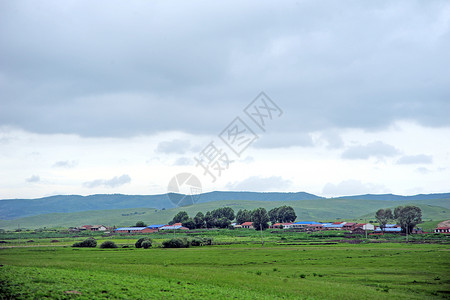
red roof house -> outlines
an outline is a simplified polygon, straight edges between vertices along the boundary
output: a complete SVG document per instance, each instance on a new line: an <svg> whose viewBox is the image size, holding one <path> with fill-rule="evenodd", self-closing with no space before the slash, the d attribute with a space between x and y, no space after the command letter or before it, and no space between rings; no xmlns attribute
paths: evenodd
<svg viewBox="0 0 450 300"><path fill-rule="evenodd" d="M241 224L242 228L251 229L255 228L253 226L253 222L245 222Z"/></svg>

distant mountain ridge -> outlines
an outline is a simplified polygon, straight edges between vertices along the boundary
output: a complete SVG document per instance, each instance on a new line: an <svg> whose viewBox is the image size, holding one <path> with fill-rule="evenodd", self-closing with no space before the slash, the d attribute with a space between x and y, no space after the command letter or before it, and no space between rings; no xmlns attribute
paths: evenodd
<svg viewBox="0 0 450 300"><path fill-rule="evenodd" d="M124 209L142 207L161 209L167 209L177 206L171 202L167 194L150 195L99 194L86 196L74 195L60 195L34 199L14 199L0 200L0 220L9 220L24 217L50 213L69 213L87 211L115 209ZM264 193L260 192L231 192L215 191L201 194L198 199L197 203L203 203L219 201L237 200L258 201L300 201L326 199L315 195L304 192L268 192ZM433 200L437 199L450 200L450 193L443 193L439 194L426 194L411 196L402 196L389 194L383 195L361 195L333 198L332 199L375 200L393 201L408 200Z"/></svg>

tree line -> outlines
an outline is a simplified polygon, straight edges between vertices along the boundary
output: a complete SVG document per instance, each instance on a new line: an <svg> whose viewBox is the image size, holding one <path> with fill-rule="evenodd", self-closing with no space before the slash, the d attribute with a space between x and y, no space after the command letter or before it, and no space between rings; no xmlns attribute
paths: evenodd
<svg viewBox="0 0 450 300"><path fill-rule="evenodd" d="M218 208L211 211L207 211L206 214L199 212L192 219L185 210L177 213L169 224L182 223L183 226L190 229L213 228L226 228L230 227L233 220L236 220L236 223L241 224L247 222L253 222L253 227L257 230L266 230L269 226L268 221L273 223L280 222L294 222L297 217L293 208L289 206L282 206L271 209L268 213L265 208L260 207L253 210L241 209L235 214L233 209L229 207Z"/></svg>
<svg viewBox="0 0 450 300"><path fill-rule="evenodd" d="M422 212L420 208L416 206L408 205L410 206L399 206L394 209L394 213L390 208L384 209L380 209L376 212L375 216L380 226L381 230L385 230L387 223L396 220L401 227L403 232L408 234L412 233L413 230L416 225L422 222Z"/></svg>

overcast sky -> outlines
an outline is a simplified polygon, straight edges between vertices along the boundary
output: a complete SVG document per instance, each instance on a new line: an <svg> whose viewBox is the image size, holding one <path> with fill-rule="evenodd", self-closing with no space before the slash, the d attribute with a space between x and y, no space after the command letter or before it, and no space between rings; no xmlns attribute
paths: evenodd
<svg viewBox="0 0 450 300"><path fill-rule="evenodd" d="M192 173L201 181L203 190L304 191L327 197L354 194L375 193L418 194L450 191L450 1L301 1L52 1L0 1L0 198L32 198L58 194L87 194L106 193L146 194L166 193L170 178L182 172ZM233 122L244 124L251 142L241 151L234 152L225 141ZM219 149L221 162L232 162L219 174L211 163L208 174L196 161L211 144ZM274 110L265 110L265 125L261 127L244 111L263 90L268 97L266 101Z"/></svg>

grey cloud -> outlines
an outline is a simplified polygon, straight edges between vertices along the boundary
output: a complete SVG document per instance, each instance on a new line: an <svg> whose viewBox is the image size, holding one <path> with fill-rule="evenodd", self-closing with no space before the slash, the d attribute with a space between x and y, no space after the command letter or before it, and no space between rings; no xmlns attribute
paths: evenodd
<svg viewBox="0 0 450 300"><path fill-rule="evenodd" d="M358 180L354 180L350 179L351 180L346 180L339 183L338 184L328 183L324 186L323 190L323 194L329 196L342 196L362 194L375 193L384 193L388 191L383 185L379 185L371 183L364 183Z"/></svg>
<svg viewBox="0 0 450 300"><path fill-rule="evenodd" d="M402 156L397 162L397 164L431 164L433 159L432 160L432 156L423 154L418 154L420 155L410 155Z"/></svg>
<svg viewBox="0 0 450 300"><path fill-rule="evenodd" d="M344 151L341 156L346 159L367 159L371 157L380 158L387 157L391 157L399 154L399 151L394 147L390 145L384 143L380 141L376 141L368 144L364 146L360 145L351 147Z"/></svg>
<svg viewBox="0 0 450 300"><path fill-rule="evenodd" d="M103 179L99 179L87 182L84 183L83 186L89 188L93 188L101 186L103 186L111 188L117 187L131 182L131 179L129 175L125 174L124 174L120 176L116 176L112 178L107 180Z"/></svg>
<svg viewBox="0 0 450 300"><path fill-rule="evenodd" d="M405 119L432 126L449 126L450 96L450 60L449 1L402 1L349 2L344 11L340 2L329 1L324 5L317 2L216 2L200 1L195 5L184 2L137 2L132 4L118 1L32 2L11 1L0 4L0 42L2 49L0 60L0 125L9 125L40 133L73 133L85 136L128 136L175 130L196 133L218 134L262 89L286 112L276 125L277 131L295 134L335 128L353 128L372 129L383 128L395 121Z"/></svg>
<svg viewBox="0 0 450 300"><path fill-rule="evenodd" d="M41 181L40 180L40 176L36 175L32 175L32 176L26 179L26 182L32 183L37 182Z"/></svg>
<svg viewBox="0 0 450 300"><path fill-rule="evenodd" d="M78 165L78 162L75 160L70 160L72 161L67 160L65 161L58 161L53 164L53 167L58 168L72 168Z"/></svg>
<svg viewBox="0 0 450 300"><path fill-rule="evenodd" d="M173 153L178 154L185 154L190 149L191 145L189 141L188 140L184 140L174 139L176 140L160 142L157 147L156 151L162 153L169 154Z"/></svg>
<svg viewBox="0 0 450 300"><path fill-rule="evenodd" d="M327 144L327 148L332 149L342 148L344 145L344 143L339 133L335 130L331 129L326 131L321 134L320 138L326 142Z"/></svg>
<svg viewBox="0 0 450 300"><path fill-rule="evenodd" d="M258 192L273 191L280 191L289 189L293 183L289 180L286 180L279 176L263 177L256 176L252 176L242 181L229 183L226 186L227 189L237 191L254 191Z"/></svg>

